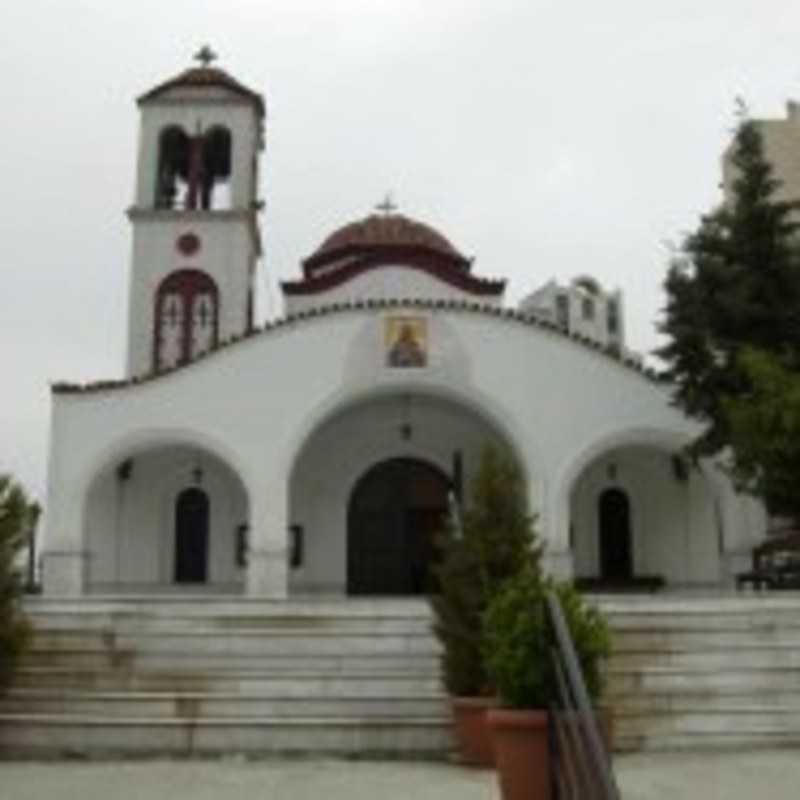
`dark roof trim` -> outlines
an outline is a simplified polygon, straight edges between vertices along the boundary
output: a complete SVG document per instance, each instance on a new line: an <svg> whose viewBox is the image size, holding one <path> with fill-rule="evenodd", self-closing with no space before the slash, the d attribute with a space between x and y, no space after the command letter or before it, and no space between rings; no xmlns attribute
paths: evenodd
<svg viewBox="0 0 800 800"><path fill-rule="evenodd" d="M380 245L364 253L364 248L358 248L352 259L337 267L332 265L328 271L321 274L310 274L306 267L306 279L280 282L283 292L288 295L310 295L329 290L346 282L367 271L383 267L396 266L412 268L426 273L454 287L478 296L499 296L504 291L506 280L490 280L477 278L464 269L461 258L432 251L424 247L403 245L389 246Z"/></svg>
<svg viewBox="0 0 800 800"><path fill-rule="evenodd" d="M550 332L568 339L583 347L594 351L641 375L653 383L666 383L655 370L643 367L634 360L623 358L612 349L606 348L584 336L577 334L569 334L553 323L510 308L501 308L475 302L419 299L394 299L390 300L368 300L334 304L330 306L312 309L265 324L262 329L254 329L241 335L219 342L216 348L200 355L192 361L157 373L153 372L123 380L110 380L81 384L56 382L51 385L51 391L55 394L80 394L122 389L159 380L173 373L184 370L244 340L270 333L311 319L356 311L401 309L405 308L453 311L496 317L507 321Z"/></svg>

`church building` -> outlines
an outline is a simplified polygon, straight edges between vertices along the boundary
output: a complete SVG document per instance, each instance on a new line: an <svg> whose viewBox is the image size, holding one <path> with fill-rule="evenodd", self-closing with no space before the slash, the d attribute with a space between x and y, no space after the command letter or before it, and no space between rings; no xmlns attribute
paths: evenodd
<svg viewBox="0 0 800 800"><path fill-rule="evenodd" d="M142 94L134 202L127 214L132 227L126 378L83 385L54 383L43 565L44 594L63 597L97 594L208 594L280 599L292 596L411 595L425 592L435 551L433 537L454 502L465 501L482 449L491 442L513 452L524 473L548 569L559 575L619 583L650 576L674 587L724 585L745 565L764 528L757 504L737 494L723 473L711 464L688 465L681 453L698 428L670 403L670 390L626 346L623 296L583 274L566 287L533 275L540 287L514 308L505 303L503 277L489 276L446 235L384 203L363 219L345 221L300 263L296 279L281 283L285 316L261 326L254 321L254 295L262 253L259 165L267 143L264 97L214 65L207 50L198 64Z"/></svg>

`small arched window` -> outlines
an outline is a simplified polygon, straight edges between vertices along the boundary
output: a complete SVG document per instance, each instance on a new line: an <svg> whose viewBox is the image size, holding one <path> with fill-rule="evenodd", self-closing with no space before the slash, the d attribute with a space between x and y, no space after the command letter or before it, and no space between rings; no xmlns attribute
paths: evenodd
<svg viewBox="0 0 800 800"><path fill-rule="evenodd" d="M186 269L171 273L161 283L156 293L154 315L155 326L153 363L156 371L186 362L216 346L218 339L219 302L217 286L211 277L202 271Z"/></svg>

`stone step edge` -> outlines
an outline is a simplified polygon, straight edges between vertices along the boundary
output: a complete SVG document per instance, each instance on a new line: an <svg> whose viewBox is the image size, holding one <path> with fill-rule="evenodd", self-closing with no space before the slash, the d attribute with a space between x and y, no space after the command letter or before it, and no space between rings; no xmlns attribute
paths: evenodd
<svg viewBox="0 0 800 800"><path fill-rule="evenodd" d="M334 694L322 696L298 696L264 692L243 694L234 692L160 691L123 691L55 689L44 689L24 687L13 687L0 698L0 708L6 699L24 700L65 700L78 702L85 701L128 701L193 700L246 701L279 700L305 702L328 701L344 702L364 700L388 702L414 700L446 700L449 696L441 692L425 692L381 694L376 695L354 694Z"/></svg>
<svg viewBox="0 0 800 800"><path fill-rule="evenodd" d="M220 679L241 680L259 679L276 680L363 680L367 679L388 680L398 680L441 679L439 669L432 669L416 671L405 670L376 672L366 669L341 672L326 670L293 670L288 672L283 668L234 669L220 668L205 668L188 673L177 670L144 667L125 672L125 678L132 676L148 679L216 680ZM31 677L80 676L104 677L113 678L119 674L105 669L95 669L86 667L22 665L15 671L15 675L23 675Z"/></svg>
<svg viewBox="0 0 800 800"><path fill-rule="evenodd" d="M433 634L428 631L398 631L376 630L322 631L286 630L282 628L267 631L248 628L231 628L199 630L187 630L183 628L150 630L115 626L93 630L84 628L52 628L45 630L36 627L33 632L33 647L38 637L67 638L80 636L101 641L105 639L206 639L295 639L423 639L435 642Z"/></svg>
<svg viewBox="0 0 800 800"><path fill-rule="evenodd" d="M608 703L614 714L615 719L648 717L649 718L660 718L673 717L677 715L695 715L707 718L731 715L743 716L758 715L799 715L798 721L800 725L800 702L797 706L781 707L759 706L732 706L721 708L706 708L695 705L690 706L676 705L661 709L638 708L628 709Z"/></svg>
<svg viewBox="0 0 800 800"><path fill-rule="evenodd" d="M796 665L738 665L734 664L726 665L708 665L698 664L682 666L672 665L618 665L607 662L603 669L604 676L610 677L616 675L666 676L677 675L700 675L739 674L744 675L766 673L787 672L800 675L800 667Z"/></svg>
<svg viewBox="0 0 800 800"><path fill-rule="evenodd" d="M123 727L149 726L162 727L202 726L207 727L272 727L276 726L297 727L429 727L452 726L452 721L449 716L411 715L388 715L372 717L354 716L306 716L298 715L291 717L270 716L262 717L179 717L165 718L148 716L144 717L109 717L61 714L11 713L0 713L0 725L43 725L55 727L77 726L98 727L102 726Z"/></svg>

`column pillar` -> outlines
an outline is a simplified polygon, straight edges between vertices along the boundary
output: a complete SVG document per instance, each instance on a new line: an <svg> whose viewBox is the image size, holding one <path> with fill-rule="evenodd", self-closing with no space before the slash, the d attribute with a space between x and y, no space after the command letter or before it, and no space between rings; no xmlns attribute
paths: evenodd
<svg viewBox="0 0 800 800"><path fill-rule="evenodd" d="M250 486L251 519L246 582L247 596L277 599L285 599L288 595L289 570L288 565L288 481L284 478L259 485L255 490Z"/></svg>
<svg viewBox="0 0 800 800"><path fill-rule="evenodd" d="M61 597L81 597L85 592L88 555L84 548L83 535L82 510L85 499L84 492L64 490L51 481L43 520L45 524L45 540L42 552L42 576L43 592L46 596Z"/></svg>
<svg viewBox="0 0 800 800"><path fill-rule="evenodd" d="M569 492L559 492L559 486L542 487L541 495L542 499L538 528L545 547L542 563L545 572L561 580L571 579L574 571L573 558L569 533L570 519Z"/></svg>

